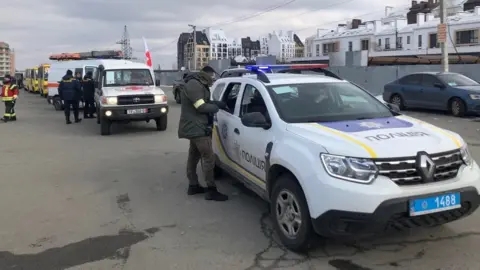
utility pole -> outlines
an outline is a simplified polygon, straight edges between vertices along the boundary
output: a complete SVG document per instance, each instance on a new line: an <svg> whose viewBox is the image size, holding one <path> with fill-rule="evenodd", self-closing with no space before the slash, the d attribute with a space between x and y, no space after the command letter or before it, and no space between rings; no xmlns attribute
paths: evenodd
<svg viewBox="0 0 480 270"><path fill-rule="evenodd" d="M447 33L446 31L450 31L449 30L447 26L447 14L445 0L440 0L440 21L441 25L444 25L445 29L445 37L442 41L441 43L442 63L443 72L448 72L449 70L449 60L447 44L448 40L446 37ZM437 33L438 36L441 33Z"/></svg>
<svg viewBox="0 0 480 270"><path fill-rule="evenodd" d="M196 26L194 25L189 24L188 26L192 28L193 30L193 60L194 66L193 70L197 70L197 60L196 41Z"/></svg>

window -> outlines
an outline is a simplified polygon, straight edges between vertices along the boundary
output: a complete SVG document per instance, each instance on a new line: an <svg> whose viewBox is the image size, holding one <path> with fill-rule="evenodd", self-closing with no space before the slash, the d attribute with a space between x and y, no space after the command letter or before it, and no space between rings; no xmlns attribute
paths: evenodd
<svg viewBox="0 0 480 270"><path fill-rule="evenodd" d="M410 44L412 42L410 40L410 36L407 36L407 44Z"/></svg>
<svg viewBox="0 0 480 270"><path fill-rule="evenodd" d="M437 41L437 34L435 33L429 35L429 48L438 48L439 46L438 42Z"/></svg>
<svg viewBox="0 0 480 270"><path fill-rule="evenodd" d="M267 110L266 105L263 98L261 94L254 86L247 84L245 88L242 100L241 107L240 116L242 116L247 113L258 112L262 113L266 118L267 116Z"/></svg>
<svg viewBox="0 0 480 270"><path fill-rule="evenodd" d="M385 41L385 49L390 49L390 38L386 38Z"/></svg>
<svg viewBox="0 0 480 270"><path fill-rule="evenodd" d="M382 40L380 39L378 39L378 45L377 43L378 47L380 47L382 46Z"/></svg>
<svg viewBox="0 0 480 270"><path fill-rule="evenodd" d="M437 83L442 83L439 80L432 75L425 74L422 76L422 80L421 85L427 87L435 87L434 85Z"/></svg>
<svg viewBox="0 0 480 270"><path fill-rule="evenodd" d="M421 81L421 75L417 74L411 74L413 75L408 75L400 79L400 84L409 85L420 85Z"/></svg>
<svg viewBox="0 0 480 270"><path fill-rule="evenodd" d="M369 40L361 40L361 50L369 50Z"/></svg>
<svg viewBox="0 0 480 270"><path fill-rule="evenodd" d="M331 52L335 52L336 50L336 43L327 43L323 44L323 54L325 55Z"/></svg>
<svg viewBox="0 0 480 270"><path fill-rule="evenodd" d="M320 56L320 44L316 44L316 56Z"/></svg>
<svg viewBox="0 0 480 270"><path fill-rule="evenodd" d="M418 35L418 48L422 48L422 35Z"/></svg>
<svg viewBox="0 0 480 270"><path fill-rule="evenodd" d="M217 101L221 99L222 90L224 89L226 84L224 83L219 83L212 92L212 100L216 100Z"/></svg>
<svg viewBox="0 0 480 270"><path fill-rule="evenodd" d="M396 44L396 48L398 49L402 49L403 47L402 42L402 40L403 42L402 37L397 37Z"/></svg>
<svg viewBox="0 0 480 270"><path fill-rule="evenodd" d="M223 94L222 101L225 102L230 113L233 113L235 110L235 106L238 95L240 89L241 83L229 83L227 87Z"/></svg>
<svg viewBox="0 0 480 270"><path fill-rule="evenodd" d="M456 34L456 44L460 45L465 44L473 44L478 43L478 30L467 30L465 31L457 31Z"/></svg>
<svg viewBox="0 0 480 270"><path fill-rule="evenodd" d="M103 85L106 86L117 86L138 85L153 85L153 80L149 69L120 69L118 70L106 70Z"/></svg>
<svg viewBox="0 0 480 270"><path fill-rule="evenodd" d="M460 74L442 74L437 77L443 82L448 85L452 87L461 86L474 86L479 85L479 83L471 79L470 78Z"/></svg>
<svg viewBox="0 0 480 270"><path fill-rule="evenodd" d="M348 51L352 51L353 49L353 45L351 41L348 43Z"/></svg>
<svg viewBox="0 0 480 270"><path fill-rule="evenodd" d="M93 73L92 74L93 79L95 79L95 78L97 67L90 66L86 66L88 67L85 67L85 75L89 72Z"/></svg>
<svg viewBox="0 0 480 270"><path fill-rule="evenodd" d="M335 83L308 83L277 85L269 86L268 89L281 118L288 123L319 122L328 122L375 118L388 117L393 115L384 104L372 96L364 90L348 82L337 82Z"/></svg>

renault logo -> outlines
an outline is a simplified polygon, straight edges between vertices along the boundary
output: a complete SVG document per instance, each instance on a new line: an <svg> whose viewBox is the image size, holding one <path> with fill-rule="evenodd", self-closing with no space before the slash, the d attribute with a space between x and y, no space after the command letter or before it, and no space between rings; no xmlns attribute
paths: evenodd
<svg viewBox="0 0 480 270"><path fill-rule="evenodd" d="M436 169L436 167L435 163L430 157L427 153L422 151L417 153L416 162L416 168L423 181L428 183L429 182L433 182Z"/></svg>
<svg viewBox="0 0 480 270"><path fill-rule="evenodd" d="M140 98L136 97L134 98L133 99L134 104L135 103L139 103L140 102Z"/></svg>

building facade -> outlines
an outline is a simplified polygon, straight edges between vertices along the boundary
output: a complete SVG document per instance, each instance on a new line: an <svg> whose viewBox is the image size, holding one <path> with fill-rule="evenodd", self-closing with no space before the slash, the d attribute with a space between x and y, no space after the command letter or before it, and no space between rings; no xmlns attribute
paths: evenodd
<svg viewBox="0 0 480 270"><path fill-rule="evenodd" d="M180 34L177 45L177 67L180 68L184 67L190 70L198 70L207 65L210 59L210 43L205 32L201 31L196 31L196 33L184 33ZM194 41L194 37L197 39Z"/></svg>
<svg viewBox="0 0 480 270"><path fill-rule="evenodd" d="M237 57L242 56L242 44L241 40L242 39L232 38L228 40L227 48L228 52L228 58L230 59L234 59Z"/></svg>
<svg viewBox="0 0 480 270"><path fill-rule="evenodd" d="M274 31L264 36L260 37L260 51L262 55L271 55L276 57L278 61L285 61L288 59L295 57L295 44L294 35L295 35L293 31L285 31L281 30L279 31Z"/></svg>
<svg viewBox="0 0 480 270"><path fill-rule="evenodd" d="M209 28L203 31L206 35L210 44L210 60L228 59L228 50L229 40L226 36L225 32L223 30L219 29L213 29Z"/></svg>
<svg viewBox="0 0 480 270"><path fill-rule="evenodd" d="M363 22L354 19L346 24L339 24L335 29L327 30L318 30L315 36L307 40L306 52L304 57L292 59L294 61L328 61L330 53L354 51L366 51L369 57L392 56L396 57L426 55L440 55L441 53L437 39L437 27L440 22L438 12L439 4L437 0L430 0L426 2L412 1L411 8L395 11L390 8L386 8L385 16L378 20ZM459 1L452 0L448 10L447 25L447 46L451 54L471 54L480 55L479 31L480 27L480 1L474 3L470 0Z"/></svg>
<svg viewBox="0 0 480 270"><path fill-rule="evenodd" d="M10 47L8 43L0 41L0 76L3 76L7 74L15 74L15 55L14 50Z"/></svg>

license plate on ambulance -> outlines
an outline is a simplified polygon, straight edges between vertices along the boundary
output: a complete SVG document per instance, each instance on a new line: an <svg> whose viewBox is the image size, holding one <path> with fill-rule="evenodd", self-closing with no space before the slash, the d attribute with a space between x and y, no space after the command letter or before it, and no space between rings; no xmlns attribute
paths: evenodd
<svg viewBox="0 0 480 270"><path fill-rule="evenodd" d="M423 215L455 209L461 207L461 200L460 193L446 193L448 194L443 194L431 197L422 198L416 199L410 201L410 216L418 216Z"/></svg>
<svg viewBox="0 0 480 270"><path fill-rule="evenodd" d="M130 109L125 112L128 114L140 114L147 113L148 111L148 109Z"/></svg>

